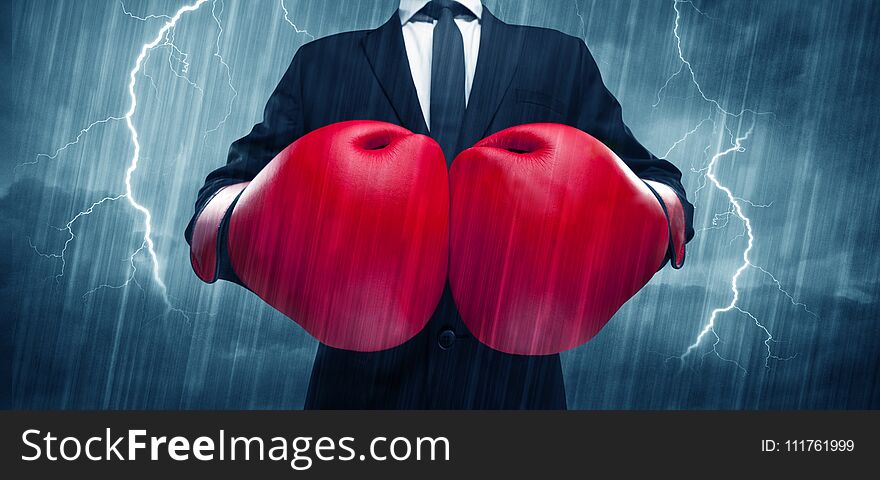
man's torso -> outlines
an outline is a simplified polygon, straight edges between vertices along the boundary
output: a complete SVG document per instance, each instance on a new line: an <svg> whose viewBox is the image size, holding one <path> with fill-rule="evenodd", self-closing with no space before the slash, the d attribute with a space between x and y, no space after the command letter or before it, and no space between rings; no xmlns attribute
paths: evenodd
<svg viewBox="0 0 880 480"><path fill-rule="evenodd" d="M339 350L321 345L316 359L305 408L522 408L563 409L566 404L559 356L516 356L494 351L476 341L462 322L447 287L435 313L424 330L406 344L384 352L364 353ZM578 71L571 66L580 58L576 39L551 30L505 25L487 13L484 19L478 64L459 142L459 151L492 133L521 124L546 122L572 124L577 116ZM406 59L400 27L395 18L377 30L343 33L302 47L302 120L305 133L340 121L370 119L402 125L417 133L428 134Z"/></svg>

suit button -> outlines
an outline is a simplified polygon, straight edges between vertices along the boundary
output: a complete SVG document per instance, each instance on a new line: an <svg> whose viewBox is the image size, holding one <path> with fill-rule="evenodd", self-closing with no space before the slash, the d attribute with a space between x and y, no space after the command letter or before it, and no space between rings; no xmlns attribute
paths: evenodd
<svg viewBox="0 0 880 480"><path fill-rule="evenodd" d="M447 329L442 331L439 335L438 340L438 344L442 350L446 350L450 349L454 344L456 340L456 336L454 331L450 329Z"/></svg>

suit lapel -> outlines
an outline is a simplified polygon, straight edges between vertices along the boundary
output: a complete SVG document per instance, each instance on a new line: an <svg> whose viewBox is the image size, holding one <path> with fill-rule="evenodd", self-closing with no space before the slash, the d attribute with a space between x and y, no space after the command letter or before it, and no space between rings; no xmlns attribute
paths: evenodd
<svg viewBox="0 0 880 480"><path fill-rule="evenodd" d="M485 136L491 122L499 108L501 102L509 87L518 65L523 39L519 31L500 21L484 7L481 28L481 34L479 54L473 85L458 142L459 151L470 147Z"/></svg>
<svg viewBox="0 0 880 480"><path fill-rule="evenodd" d="M377 78L403 126L416 133L428 135L428 129L420 107L417 93L413 81L403 39L402 30L398 16L396 12L387 23L366 35L363 41L364 51L374 74Z"/></svg>

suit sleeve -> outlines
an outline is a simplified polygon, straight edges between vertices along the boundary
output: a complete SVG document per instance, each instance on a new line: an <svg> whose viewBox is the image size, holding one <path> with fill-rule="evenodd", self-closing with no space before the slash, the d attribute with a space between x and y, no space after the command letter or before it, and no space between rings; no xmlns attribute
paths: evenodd
<svg viewBox="0 0 880 480"><path fill-rule="evenodd" d="M277 154L304 134L301 94L301 55L297 53L265 106L262 121L254 126L249 134L231 144L227 158L227 163L209 174L199 192L195 205L195 212L186 229L185 236L191 248L191 261L196 274L203 280L210 283L219 278L238 282L228 265L228 260L225 255L225 231L228 215L244 188Z"/></svg>
<svg viewBox="0 0 880 480"><path fill-rule="evenodd" d="M638 142L623 120L621 107L618 101L606 88L596 63L585 44L579 41L580 55L578 64L580 85L578 89L579 96L576 100L575 120L577 128L591 134L610 148L647 184L663 207L669 221L670 243L666 259L671 261L673 268L680 268L684 261L684 244L693 239L693 205L689 202L681 180L682 175L679 169L666 160L657 158ZM663 185L653 185L648 182L655 182Z"/></svg>

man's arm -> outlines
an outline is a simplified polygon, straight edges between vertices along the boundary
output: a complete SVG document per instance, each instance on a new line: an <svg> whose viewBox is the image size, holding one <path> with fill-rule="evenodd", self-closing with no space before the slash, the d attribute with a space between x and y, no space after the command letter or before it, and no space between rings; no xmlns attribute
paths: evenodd
<svg viewBox="0 0 880 480"><path fill-rule="evenodd" d="M193 267L199 277L206 282L212 282L220 278L237 282L225 258L225 225L228 215L245 185L257 175L277 154L304 134L301 95L301 59L297 53L266 104L262 121L254 127L248 135L234 142L229 149L227 164L211 172L199 192L195 207L195 212L186 229L185 236L191 247L191 258Z"/></svg>
<svg viewBox="0 0 880 480"><path fill-rule="evenodd" d="M694 236L693 223L693 205L688 202L686 193L681 182L681 171L671 163L656 157L638 142L623 121L621 107L618 101L606 88L597 65L585 44L580 42L579 74L577 78L581 81L576 116L576 127L592 135L614 151L641 179L645 180L663 206L669 220L670 232L670 244L667 259L672 260L673 268L680 268L684 260L684 244Z"/></svg>

